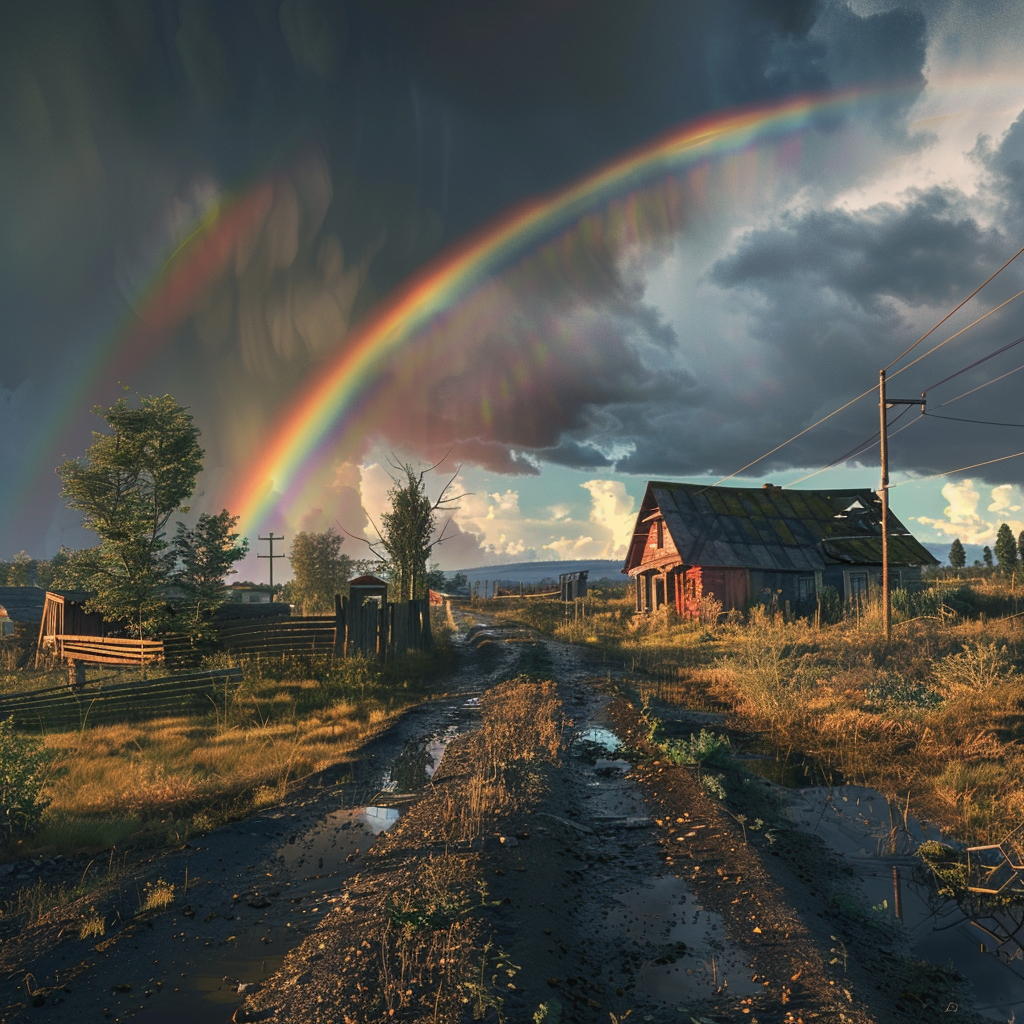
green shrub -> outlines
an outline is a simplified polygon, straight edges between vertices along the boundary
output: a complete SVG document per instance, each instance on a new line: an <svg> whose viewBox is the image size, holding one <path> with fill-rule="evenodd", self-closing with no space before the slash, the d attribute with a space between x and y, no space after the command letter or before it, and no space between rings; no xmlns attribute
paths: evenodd
<svg viewBox="0 0 1024 1024"><path fill-rule="evenodd" d="M678 765L723 766L730 763L732 751L731 743L728 737L701 729L699 736L690 735L689 740L670 740L663 745L668 759Z"/></svg>
<svg viewBox="0 0 1024 1024"><path fill-rule="evenodd" d="M51 756L39 740L20 735L15 731L13 716L0 721L0 827L8 840L17 834L29 833L38 825L47 801L41 794L49 772Z"/></svg>
<svg viewBox="0 0 1024 1024"><path fill-rule="evenodd" d="M844 610L843 603L838 591L833 586L823 586L818 597L818 604L820 624L825 625L836 624L843 620Z"/></svg>
<svg viewBox="0 0 1024 1024"><path fill-rule="evenodd" d="M867 688L865 705L868 710L875 711L898 709L932 709L943 703L942 695L921 683L904 679L899 673L891 673Z"/></svg>

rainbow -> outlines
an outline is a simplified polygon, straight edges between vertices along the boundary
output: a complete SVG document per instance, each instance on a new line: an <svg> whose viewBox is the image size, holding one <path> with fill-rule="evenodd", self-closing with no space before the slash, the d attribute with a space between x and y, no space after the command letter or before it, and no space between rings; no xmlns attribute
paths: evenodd
<svg viewBox="0 0 1024 1024"><path fill-rule="evenodd" d="M385 362L501 272L574 225L585 226L594 212L650 187L653 181L672 177L719 156L740 151L763 139L801 130L817 114L839 112L876 97L902 91L887 87L796 97L778 103L721 113L672 131L619 158L560 191L521 204L439 255L413 276L346 339L343 349L326 366L322 364L272 429L260 455L227 495L226 507L239 514L242 532L255 530L286 492L293 488L327 442L337 438L342 452L369 431L369 404L383 384Z"/></svg>
<svg viewBox="0 0 1024 1024"><path fill-rule="evenodd" d="M66 376L67 384L58 403L64 414L52 418L45 432L39 436L29 457L23 460L24 471L9 492L18 496L22 513L28 515L30 490L42 482L45 467L52 467L59 443L70 433L72 423L88 410L102 388L108 386L115 372L118 378L125 379L162 349L178 326L192 313L199 298L230 262L238 245L260 228L273 202L273 180L264 179L233 195L224 196L194 224L189 234L172 252L161 259L156 274L134 299L124 321L95 350L83 344L79 349L90 356Z"/></svg>

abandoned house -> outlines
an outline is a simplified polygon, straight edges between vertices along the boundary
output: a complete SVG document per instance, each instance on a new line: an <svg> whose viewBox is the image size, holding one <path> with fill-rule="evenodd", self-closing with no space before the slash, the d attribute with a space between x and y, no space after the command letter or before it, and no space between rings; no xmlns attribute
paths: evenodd
<svg viewBox="0 0 1024 1024"><path fill-rule="evenodd" d="M671 604L682 617L697 617L702 599L712 595L726 612L759 603L782 608L787 601L797 614L812 614L823 588L832 586L845 603L860 603L879 586L881 578L881 500L869 489L817 490L787 490L769 483L755 489L651 481L648 485L637 519L623 572L636 579L636 609L644 613ZM889 575L893 589L921 579L922 569L939 563L889 511Z"/></svg>

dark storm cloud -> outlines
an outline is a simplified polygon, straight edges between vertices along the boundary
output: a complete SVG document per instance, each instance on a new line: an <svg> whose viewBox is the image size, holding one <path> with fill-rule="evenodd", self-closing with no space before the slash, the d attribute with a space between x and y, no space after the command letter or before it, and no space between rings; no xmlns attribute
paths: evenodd
<svg viewBox="0 0 1024 1024"><path fill-rule="evenodd" d="M829 289L861 307L875 309L891 298L915 307L960 298L964 280L983 279L1005 251L1005 238L996 229L980 227L963 195L951 189L936 188L912 195L906 205L884 204L863 211L827 210L786 216L770 228L747 234L732 253L714 266L710 277L718 286L758 291L778 309L784 287Z"/></svg>
<svg viewBox="0 0 1024 1024"><path fill-rule="evenodd" d="M829 210L785 215L769 226L747 233L709 272L709 283L722 290L723 300L746 312L750 342L734 367L729 388L694 391L695 402L630 404L618 410L621 438L633 441L635 449L617 468L638 473L729 474L877 382L877 372L1010 257L1019 244L998 228L981 224L971 200L953 189L933 189L909 194L903 204L885 203L861 211ZM935 473L1018 450L1020 432L927 418L893 440L899 469ZM1021 335L1018 312L1011 305L892 382L889 394L911 398L955 371ZM877 430L877 405L871 397L760 463L753 472L759 476L790 467L817 467L849 452ZM972 419L1020 422L1017 386L990 387L940 413ZM1021 195L1016 180L1021 121L986 155L994 190L1011 202ZM1015 367L1021 360L1016 349L928 393L930 409ZM1018 291L1023 274L1012 269L959 318L936 334L913 355L917 355ZM997 469L998 478L1020 480L1020 469L1011 463ZM873 465L879 456L875 447L858 458L861 465ZM911 409L898 426L909 424L918 414Z"/></svg>
<svg viewBox="0 0 1024 1024"><path fill-rule="evenodd" d="M563 0L514 4L261 0L248 4L195 0L53 0L46 4L5 5L0 16L0 335L0 386L13 393L27 382L49 402L34 411L41 425L61 415L126 318L165 259L217 199L266 188L267 204L217 276L181 313L160 356L130 381L142 390L170 392L191 407L203 430L211 480L249 462L285 399L341 344L348 328L434 253L518 200L567 184L612 157L692 117L801 90L920 75L921 20L897 13L860 20L838 2L735 0L718 4ZM675 336L619 266L619 250L598 253L584 289L575 280L549 281L528 324L570 318L585 299L610 325L581 330L585 358L556 367L537 406L531 393L499 416L492 433L439 435L436 424L455 423L440 405L415 406L393 426L396 433L427 421L430 444L457 443L489 465L522 472L511 453L535 450L579 466L595 456L582 442L592 430L610 444L617 423L641 459L649 428L681 414L672 404L696 402L687 372L650 370L637 350L673 351ZM482 341L479 360L436 382L438 395L486 381L495 348ZM62 452L82 451L88 438L80 431L58 439L38 502L56 503L49 468ZM39 516L28 515L12 545L39 546ZM897 133L904 112L898 104L876 111L878 123ZM114 365L84 403L114 399ZM522 338L498 332L513 351Z"/></svg>

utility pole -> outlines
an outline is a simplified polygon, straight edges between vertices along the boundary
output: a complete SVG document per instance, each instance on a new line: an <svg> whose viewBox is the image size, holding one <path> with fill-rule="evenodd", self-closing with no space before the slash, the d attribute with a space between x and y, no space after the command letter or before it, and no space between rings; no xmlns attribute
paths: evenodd
<svg viewBox="0 0 1024 1024"><path fill-rule="evenodd" d="M886 372L883 368L879 373L880 446L881 468L880 496L882 504L881 534L882 542L882 617L884 638L889 641L891 633L891 598L889 564L889 540L888 521L889 503L888 499L889 479L887 426L887 410L895 405L920 405L923 414L925 410L925 397L923 392L920 399L896 399L886 398Z"/></svg>
<svg viewBox="0 0 1024 1024"><path fill-rule="evenodd" d="M287 556L283 553L274 555L274 540L282 541L285 539L283 535L277 537L272 530L268 537L258 536L258 541L269 541L269 554L265 555L261 554L257 554L257 558L265 558L269 559L269 580L271 592L271 603L274 599L273 563L275 558L283 558Z"/></svg>

